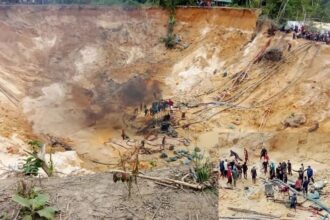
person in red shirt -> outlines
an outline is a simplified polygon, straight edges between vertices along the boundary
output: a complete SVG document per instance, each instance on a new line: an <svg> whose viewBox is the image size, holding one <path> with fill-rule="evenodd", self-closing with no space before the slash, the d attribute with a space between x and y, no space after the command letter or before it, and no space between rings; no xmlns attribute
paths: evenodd
<svg viewBox="0 0 330 220"><path fill-rule="evenodd" d="M269 160L269 157L267 153L266 154L264 158L264 162L265 160L268 164Z"/></svg>
<svg viewBox="0 0 330 220"><path fill-rule="evenodd" d="M168 101L168 105L169 105L171 112L173 109L174 102L170 99Z"/></svg>
<svg viewBox="0 0 330 220"><path fill-rule="evenodd" d="M233 185L232 184L232 175L231 166L229 166L227 172L227 180L228 178L227 184Z"/></svg>
<svg viewBox="0 0 330 220"><path fill-rule="evenodd" d="M269 157L267 153L266 153L264 157L264 160L262 164L263 164L264 174L266 175L267 174L267 170L269 161Z"/></svg>
<svg viewBox="0 0 330 220"><path fill-rule="evenodd" d="M295 183L294 187L297 191L301 191L302 187L302 180L298 178Z"/></svg>

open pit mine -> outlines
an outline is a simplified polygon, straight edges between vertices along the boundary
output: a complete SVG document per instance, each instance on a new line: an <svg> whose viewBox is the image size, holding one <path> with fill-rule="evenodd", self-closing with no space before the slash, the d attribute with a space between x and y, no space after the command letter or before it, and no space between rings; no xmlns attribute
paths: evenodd
<svg viewBox="0 0 330 220"><path fill-rule="evenodd" d="M330 212L330 189L327 184L330 173L330 46L324 42L292 37L292 32L275 30L271 21L261 18L259 9L249 9L218 7L178 7L173 11L157 7L137 7L77 5L0 5L0 219L7 219L181 219L197 220L230 219L325 219Z"/></svg>

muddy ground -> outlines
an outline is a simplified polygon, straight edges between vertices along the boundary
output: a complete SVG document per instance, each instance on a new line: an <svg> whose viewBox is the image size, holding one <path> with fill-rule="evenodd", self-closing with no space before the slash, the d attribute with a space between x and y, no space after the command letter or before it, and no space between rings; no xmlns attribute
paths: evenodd
<svg viewBox="0 0 330 220"><path fill-rule="evenodd" d="M123 219L146 220L150 219L187 220L193 220L204 219L213 220L217 219L217 192L211 191L195 191L188 189L175 189L158 185L151 181L138 179L137 185L133 184L133 188L131 198L128 198L128 189L126 184L120 182L114 183L112 174L108 173L97 174L64 178L58 178L34 179L36 186L40 187L51 196L52 205L61 210L56 219L68 219L72 220L85 219ZM8 179L0 182L0 213L7 212L9 215L9 219L13 219L19 208L9 199L15 191L17 183L19 179ZM159 172L163 175L173 175L175 170L164 169L162 170L156 170L147 174L147 175L159 177ZM26 179L26 181L31 181L31 179Z"/></svg>

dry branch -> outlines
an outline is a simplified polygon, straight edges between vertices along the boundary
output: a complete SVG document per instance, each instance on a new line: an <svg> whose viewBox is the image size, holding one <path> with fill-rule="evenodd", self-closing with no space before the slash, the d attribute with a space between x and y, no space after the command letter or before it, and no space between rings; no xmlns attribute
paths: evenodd
<svg viewBox="0 0 330 220"><path fill-rule="evenodd" d="M176 185L176 184L187 187L192 189L201 190L205 187L204 186L200 184L193 184L181 181L165 178L153 177L141 174L136 174L136 176L143 179L147 179L153 181L163 183L165 184ZM110 173L115 173L115 172L119 173L123 173L131 175L133 174L131 172L127 172L120 170L111 170Z"/></svg>

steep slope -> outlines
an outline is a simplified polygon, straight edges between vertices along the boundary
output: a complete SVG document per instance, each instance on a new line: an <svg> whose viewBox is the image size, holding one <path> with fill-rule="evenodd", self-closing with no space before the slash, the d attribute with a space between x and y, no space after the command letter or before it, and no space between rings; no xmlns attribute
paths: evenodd
<svg viewBox="0 0 330 220"><path fill-rule="evenodd" d="M134 9L130 8L61 6L17 6L13 7L1 7L0 24L3 31L0 40L0 74L2 102L9 104L3 105L2 112L10 112L1 116L4 121L1 134L8 138L3 149L12 145L11 135L19 134L18 138L24 141L35 138L49 142L48 135L68 140L80 156L91 160L110 161L114 158L118 159L118 153L104 144L110 140L118 138L122 127L126 127L129 116L134 109L144 103L149 105L154 99L171 97L182 85L172 87L171 83L179 72L186 78L204 78L222 67L218 57L220 51L219 46L223 45L228 52L220 59L224 60L237 52L250 39L256 24L257 13L253 10L244 10L220 8L209 10L197 8L178 8L176 14L177 23L175 31L189 48L183 49L167 50L161 40L166 35L168 15L167 11L157 8L144 8ZM197 62L198 67L189 71L188 66ZM224 41L233 42L232 46L228 44L222 45ZM87 168L97 169L95 163ZM187 88L191 89L194 84L189 84ZM175 97L176 103L180 99ZM135 133L127 128L128 132ZM244 17L244 22L239 21Z"/></svg>

